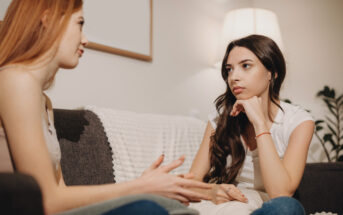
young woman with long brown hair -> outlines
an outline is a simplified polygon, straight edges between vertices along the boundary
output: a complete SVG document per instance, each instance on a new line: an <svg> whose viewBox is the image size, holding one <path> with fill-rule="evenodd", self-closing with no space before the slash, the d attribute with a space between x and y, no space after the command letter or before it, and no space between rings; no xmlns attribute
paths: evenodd
<svg viewBox="0 0 343 215"><path fill-rule="evenodd" d="M254 214L305 214L302 206L295 199L291 198L300 183L305 166L308 150L314 130L314 123L312 117L304 110L299 107L288 104L279 100L279 92L286 73L286 65L282 54L276 43L268 37L257 35L251 35L231 42L228 46L222 64L222 75L227 87L226 92L216 99L216 112L210 115L203 141L193 163L190 172L194 173L197 180L212 183L213 190L209 191L213 197L212 202L208 201L191 204L191 206L198 209L204 214L249 214L255 210Z"/></svg>
<svg viewBox="0 0 343 215"><path fill-rule="evenodd" d="M84 21L82 6L82 0L12 0L0 28L0 145L8 144L16 171L34 176L41 188L45 213L50 214L65 211L131 194L140 194L144 193L157 194L178 200L186 204L191 201L198 201L202 199L208 199L206 195L197 193L186 188L209 188L207 184L169 174L170 171L183 163L184 157L164 166L160 166L163 160L163 155L136 180L115 184L87 186L65 186L60 165L61 152L54 127L52 107L49 99L43 92L50 87L59 68L72 68L76 67L87 43L86 39L82 32L82 28ZM144 214L149 213L149 208L145 207L140 213ZM100 206L97 214L102 211Z"/></svg>

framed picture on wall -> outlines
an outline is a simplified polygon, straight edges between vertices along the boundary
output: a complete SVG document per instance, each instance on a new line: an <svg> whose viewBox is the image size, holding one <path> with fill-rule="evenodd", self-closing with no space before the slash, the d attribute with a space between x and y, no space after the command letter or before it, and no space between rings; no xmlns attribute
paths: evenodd
<svg viewBox="0 0 343 215"><path fill-rule="evenodd" d="M153 9L153 0L104 0L100 1L88 0L84 0L84 10L85 22L84 31L90 43L87 47L93 49L106 52L146 61L152 61L152 31Z"/></svg>
<svg viewBox="0 0 343 215"><path fill-rule="evenodd" d="M84 6L83 6L85 21L84 32L88 40L90 41L87 48L132 58L145 61L152 61L152 44L153 40L152 36L153 28L153 0L104 0L100 1L88 0L84 0ZM0 5L0 24L6 11L11 0L1 0Z"/></svg>

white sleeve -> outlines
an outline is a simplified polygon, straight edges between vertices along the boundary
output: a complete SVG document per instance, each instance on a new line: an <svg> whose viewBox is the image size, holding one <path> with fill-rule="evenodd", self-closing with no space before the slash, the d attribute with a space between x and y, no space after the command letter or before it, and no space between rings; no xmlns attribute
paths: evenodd
<svg viewBox="0 0 343 215"><path fill-rule="evenodd" d="M287 123L287 142L288 142L290 137L292 133L295 129L297 126L306 121L314 121L313 117L308 112L304 110L299 108L289 116L289 119Z"/></svg>
<svg viewBox="0 0 343 215"><path fill-rule="evenodd" d="M218 115L217 111L215 111L211 112L208 116L208 119L213 129L215 130L217 126L217 123Z"/></svg>

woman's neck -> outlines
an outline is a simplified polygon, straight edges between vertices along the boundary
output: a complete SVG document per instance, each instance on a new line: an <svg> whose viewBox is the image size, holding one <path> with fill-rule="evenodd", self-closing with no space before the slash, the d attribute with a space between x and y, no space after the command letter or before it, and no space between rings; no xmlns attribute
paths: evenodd
<svg viewBox="0 0 343 215"><path fill-rule="evenodd" d="M50 81L55 75L59 68L57 64L52 61L48 62L44 61L41 61L37 63L25 64L17 64L10 67L18 68L21 70L28 72L37 82L41 87L43 92L43 90L45 90Z"/></svg>
<svg viewBox="0 0 343 215"><path fill-rule="evenodd" d="M273 103L269 97L269 94L267 90L264 94L260 96L262 99L262 105L263 111L265 122L266 123L268 127L270 127L274 120L274 118L275 118L279 108L276 104ZM278 100L275 101L277 102L275 103L280 104L280 101Z"/></svg>

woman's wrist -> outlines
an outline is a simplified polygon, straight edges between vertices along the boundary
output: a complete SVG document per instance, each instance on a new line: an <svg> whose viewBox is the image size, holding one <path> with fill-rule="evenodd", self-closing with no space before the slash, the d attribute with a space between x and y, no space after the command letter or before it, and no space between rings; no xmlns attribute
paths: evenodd
<svg viewBox="0 0 343 215"><path fill-rule="evenodd" d="M146 180L140 177L136 179L128 182L129 184L130 182L130 186L132 189L133 194L148 193L152 193L152 190L150 185L148 184Z"/></svg>
<svg viewBox="0 0 343 215"><path fill-rule="evenodd" d="M254 129L256 136L264 132L269 132L269 130L265 122L259 122L261 123L254 124Z"/></svg>

